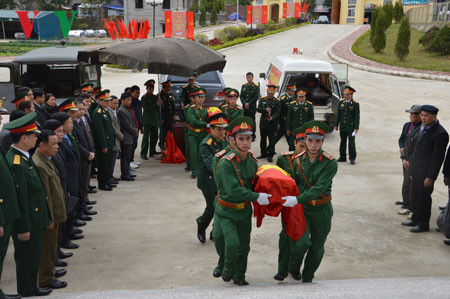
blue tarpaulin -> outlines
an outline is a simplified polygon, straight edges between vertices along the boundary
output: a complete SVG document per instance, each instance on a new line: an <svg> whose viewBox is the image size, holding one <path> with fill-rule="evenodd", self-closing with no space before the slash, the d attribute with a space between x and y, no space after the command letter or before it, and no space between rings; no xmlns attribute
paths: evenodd
<svg viewBox="0 0 450 299"><path fill-rule="evenodd" d="M229 17L230 20L235 21L236 21L237 18L236 17L238 16L239 20L242 20L241 16L239 15L236 14L238 13L232 13Z"/></svg>

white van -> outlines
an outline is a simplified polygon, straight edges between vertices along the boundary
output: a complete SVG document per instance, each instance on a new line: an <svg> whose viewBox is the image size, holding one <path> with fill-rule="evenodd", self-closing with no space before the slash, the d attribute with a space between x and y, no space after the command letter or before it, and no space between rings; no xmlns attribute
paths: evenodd
<svg viewBox="0 0 450 299"><path fill-rule="evenodd" d="M333 64L325 61L308 59L295 56L276 56L269 67L267 73L260 73L260 91L262 96L266 95L267 91L266 85L274 85L279 86L275 95L277 97L285 93L286 86L295 84L297 88L303 87L308 89L310 93L310 97L308 100L312 102L314 106L314 114L315 120L320 120L326 122L330 128L334 128L336 120L335 114L337 110L339 101L343 96L341 92L341 87L349 82L347 81L348 73L348 69L346 64Z"/></svg>

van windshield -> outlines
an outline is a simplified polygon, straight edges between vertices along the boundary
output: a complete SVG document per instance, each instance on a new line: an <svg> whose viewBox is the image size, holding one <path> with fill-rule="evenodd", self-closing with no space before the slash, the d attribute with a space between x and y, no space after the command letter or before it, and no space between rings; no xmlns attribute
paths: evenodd
<svg viewBox="0 0 450 299"><path fill-rule="evenodd" d="M309 92L310 96L310 100L314 105L323 106L327 105L331 97L332 93L332 88L330 79L329 74L323 73L302 73L300 72L296 73L292 72L287 74L283 85L281 89L284 93L287 85L295 85L297 89L300 88L307 88Z"/></svg>

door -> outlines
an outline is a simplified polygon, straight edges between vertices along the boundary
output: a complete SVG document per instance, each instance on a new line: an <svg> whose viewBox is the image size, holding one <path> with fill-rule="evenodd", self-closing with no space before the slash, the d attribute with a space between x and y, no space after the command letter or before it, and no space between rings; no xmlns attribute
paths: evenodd
<svg viewBox="0 0 450 299"><path fill-rule="evenodd" d="M15 105L10 102L15 98L15 84L16 66L12 63L0 63L0 98L1 106L5 108L10 112L15 109Z"/></svg>
<svg viewBox="0 0 450 299"><path fill-rule="evenodd" d="M332 82L332 109L335 114L336 114L340 99L342 98L341 93L341 92L338 80L335 76L330 76L330 78Z"/></svg>
<svg viewBox="0 0 450 299"><path fill-rule="evenodd" d="M95 85L97 85L101 86L101 80L100 82L101 73L101 69L100 65L85 64L81 63L80 64L81 76L81 80L80 85L86 83L93 83L95 87Z"/></svg>
<svg viewBox="0 0 450 299"><path fill-rule="evenodd" d="M278 4L274 4L273 6L272 4L271 11L271 20L272 20L278 23L279 19L279 6Z"/></svg>
<svg viewBox="0 0 450 299"><path fill-rule="evenodd" d="M332 66L340 87L340 90L343 91L345 85L349 84L348 77L348 65L343 63L332 63ZM340 95L341 99L343 96L341 93Z"/></svg>

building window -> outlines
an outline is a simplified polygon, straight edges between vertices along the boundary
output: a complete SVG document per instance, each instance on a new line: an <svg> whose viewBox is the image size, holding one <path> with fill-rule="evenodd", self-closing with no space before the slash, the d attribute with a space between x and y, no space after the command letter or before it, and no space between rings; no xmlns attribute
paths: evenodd
<svg viewBox="0 0 450 299"><path fill-rule="evenodd" d="M348 17L355 17L356 9L356 7L354 6L349 6L348 9Z"/></svg>
<svg viewBox="0 0 450 299"><path fill-rule="evenodd" d="M348 0L348 4L351 5L352 4L356 5L356 0Z"/></svg>
<svg viewBox="0 0 450 299"><path fill-rule="evenodd" d="M259 5L263 5L263 0L256 0L256 4Z"/></svg>
<svg viewBox="0 0 450 299"><path fill-rule="evenodd" d="M291 0L286 0L286 3L293 3L295 1Z"/></svg>
<svg viewBox="0 0 450 299"><path fill-rule="evenodd" d="M347 18L347 23L355 23L355 19L353 18Z"/></svg>
<svg viewBox="0 0 450 299"><path fill-rule="evenodd" d="M170 9L170 0L163 0L162 8L165 9Z"/></svg>
<svg viewBox="0 0 450 299"><path fill-rule="evenodd" d="M138 9L143 9L143 0L135 0L135 8Z"/></svg>

